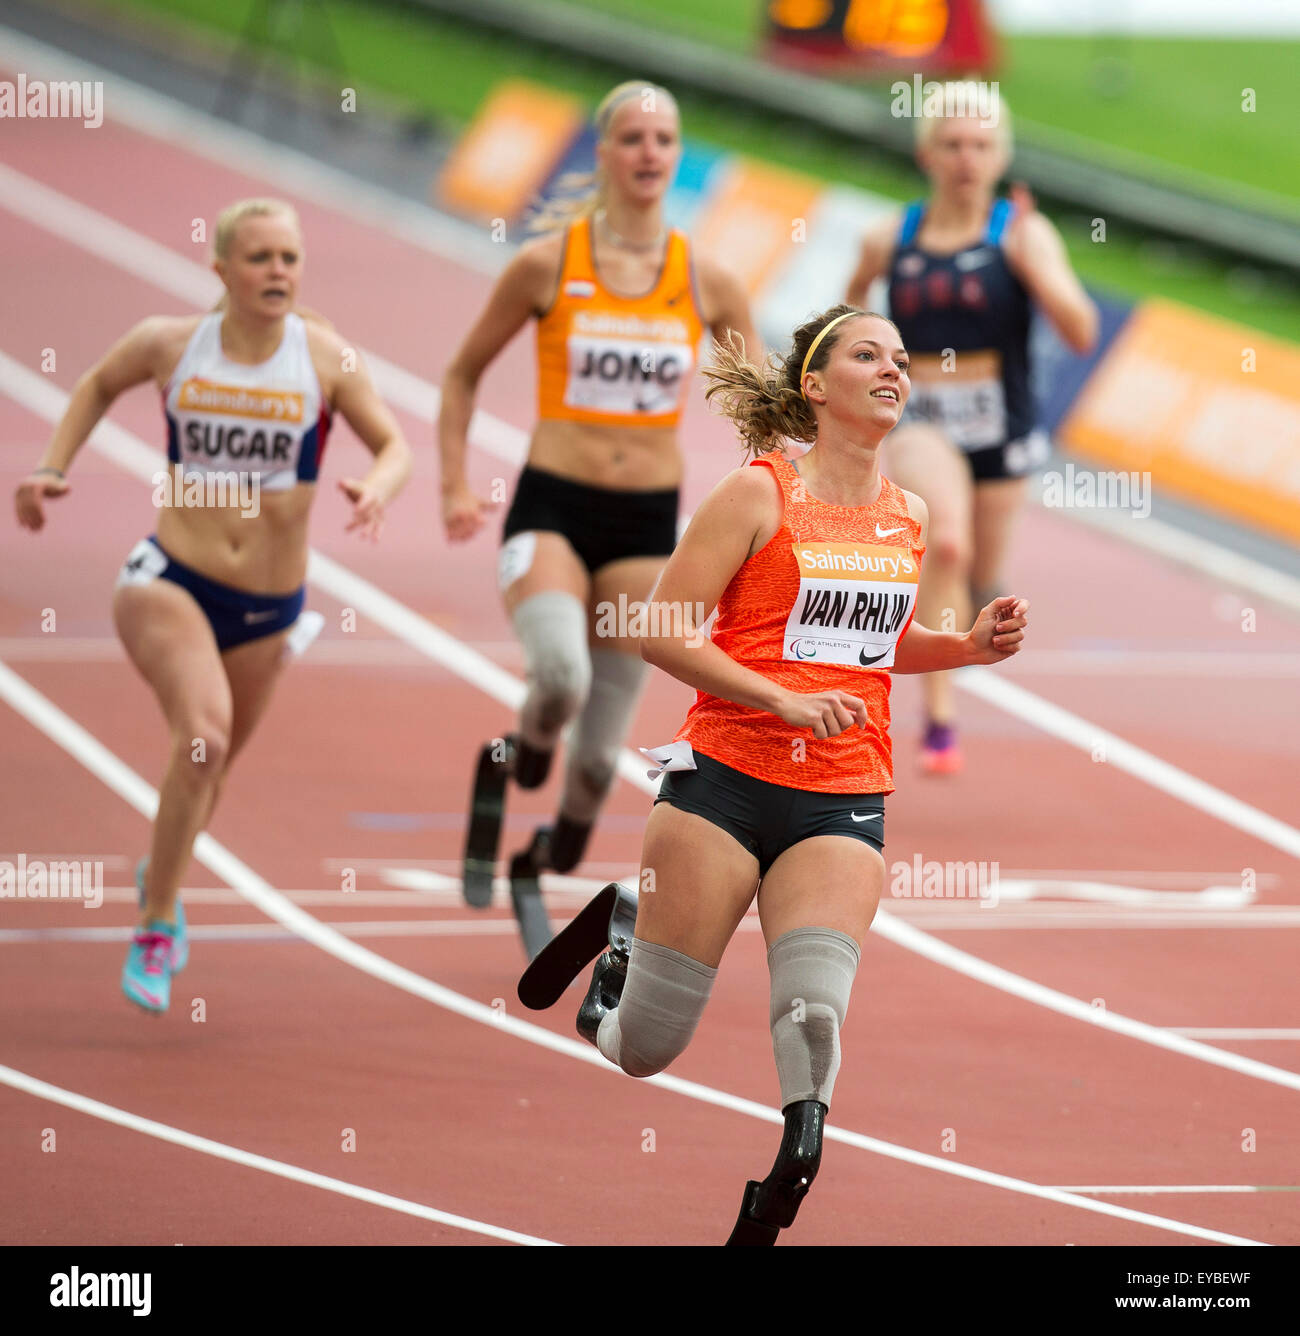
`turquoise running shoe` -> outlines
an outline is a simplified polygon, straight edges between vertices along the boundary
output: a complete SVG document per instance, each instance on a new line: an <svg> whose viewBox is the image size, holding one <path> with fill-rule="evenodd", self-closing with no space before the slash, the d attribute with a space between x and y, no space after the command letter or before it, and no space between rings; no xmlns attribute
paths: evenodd
<svg viewBox="0 0 1300 1336"><path fill-rule="evenodd" d="M182 902L178 894L176 904L175 942L173 949L171 964L172 975L182 972L188 962L189 948L185 915ZM135 881L138 891L138 902L141 909L145 908L146 898L145 879L149 858L148 854L139 860L135 874Z"/></svg>
<svg viewBox="0 0 1300 1336"><path fill-rule="evenodd" d="M162 1015L168 1008L172 970L170 965L175 935L172 925L155 920L134 934L122 977L123 992L129 1000L148 1011Z"/></svg>

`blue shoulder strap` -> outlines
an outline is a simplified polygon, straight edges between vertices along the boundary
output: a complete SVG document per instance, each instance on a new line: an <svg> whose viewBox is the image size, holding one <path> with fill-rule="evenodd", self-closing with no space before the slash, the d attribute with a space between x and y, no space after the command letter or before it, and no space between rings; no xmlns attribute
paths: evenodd
<svg viewBox="0 0 1300 1336"><path fill-rule="evenodd" d="M910 245L913 241L919 228L924 212L924 201L914 201L907 206L904 213L897 240L897 246L901 248Z"/></svg>
<svg viewBox="0 0 1300 1336"><path fill-rule="evenodd" d="M990 214L984 240L986 244L999 245L1012 214L1012 206L1010 200L1001 197L994 204Z"/></svg>

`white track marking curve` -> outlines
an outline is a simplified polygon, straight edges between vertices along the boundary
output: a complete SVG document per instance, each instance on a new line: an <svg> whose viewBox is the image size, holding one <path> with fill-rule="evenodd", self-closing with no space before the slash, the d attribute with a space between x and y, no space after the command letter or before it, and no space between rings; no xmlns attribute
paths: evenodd
<svg viewBox="0 0 1300 1336"><path fill-rule="evenodd" d="M1300 1091L1300 1074L1172 1034L1143 1022L1096 1009L1084 1002L990 964L941 941L881 909L877 914L872 929L883 937L940 965L1059 1013L1185 1056ZM518 708L525 691L523 683L346 567L312 550L307 578L347 606L355 606L391 633L512 708ZM51 422L60 417L68 396L38 375L0 351L0 391ZM89 444L138 477L151 478L161 456L137 437L111 422L101 422ZM646 777L646 762L625 749L618 760L619 774L642 791L653 794L656 786ZM1232 823L1238 801L1226 795L1223 819ZM1208 787L1163 762L1157 762L1193 786ZM1248 807L1264 823L1282 824ZM1287 836L1300 840L1300 832L1282 827ZM1157 760L1132 747L1139 756Z"/></svg>
<svg viewBox="0 0 1300 1336"><path fill-rule="evenodd" d="M205 831L195 841L194 856L262 912L332 956L377 979L458 1014L621 1078L622 1074L589 1045L560 1035L455 992L358 945L291 903ZM5 665L0 662L0 698L148 819L153 819L157 805L157 792L108 748ZM1206 1241L1246 1246L1267 1246L1262 1242L1064 1193L1016 1178L948 1160L829 1125L825 1137L892 1159L987 1185ZM780 1112L744 1098L664 1073L646 1079L649 1084L777 1126L784 1125Z"/></svg>
<svg viewBox="0 0 1300 1336"><path fill-rule="evenodd" d="M553 1242L450 1213L321 1174L184 1131L51 1084L0 1063L0 1083L37 1098L47 1100L95 1118L212 1157L393 1211L463 1230L527 1246L561 1246Z"/></svg>

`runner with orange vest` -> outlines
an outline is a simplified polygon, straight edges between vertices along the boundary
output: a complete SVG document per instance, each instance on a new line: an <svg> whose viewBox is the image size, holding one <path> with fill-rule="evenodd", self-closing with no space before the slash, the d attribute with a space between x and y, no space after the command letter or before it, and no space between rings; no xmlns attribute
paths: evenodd
<svg viewBox="0 0 1300 1336"><path fill-rule="evenodd" d="M719 265L696 258L685 235L665 227L662 204L681 155L679 118L673 96L658 86L633 81L611 90L596 113L598 164L592 191L550 206L534 225L554 231L524 245L500 277L485 309L444 375L439 429L445 530L451 542L467 541L482 527L486 507L466 479L467 436L477 385L488 366L529 318L537 318L538 419L505 525L498 574L500 593L525 653L527 692L515 734L485 745L480 756L466 846L465 891L470 904L490 901L507 777L526 789L544 784L561 731L574 718L558 820L512 861L512 885L532 884L543 867L566 872L580 862L636 706L646 667L638 654L639 630L602 613L644 603L674 545L682 464L677 429L705 327L721 338L734 329L756 355L759 347L741 282ZM530 954L540 944L520 913Z"/></svg>
<svg viewBox="0 0 1300 1336"><path fill-rule="evenodd" d="M698 691L674 743L647 752L666 773L645 832L639 897L609 886L531 966L519 989L527 1005L546 1000L532 986L544 973L551 988L600 950L594 920L618 906L622 935L597 961L577 1029L627 1074L644 1077L663 1070L686 1048L704 1009L724 950L756 894L771 975L770 1024L786 1130L769 1178L748 1185L732 1244L771 1244L790 1223L818 1168L824 1122L840 1060L839 1036L864 941L884 882L884 797L893 790L889 726L890 675L1002 662L1021 648L1029 605L1013 596L992 599L967 633L931 631L912 619L928 524L925 503L880 475L877 452L908 401L908 360L896 326L881 316L840 305L801 326L774 376L724 352L705 376L756 459L725 477L698 510L665 570L654 596L661 631L674 608L718 609L711 639L663 634L642 640L643 657ZM814 443L798 458L782 449L786 440ZM635 938L625 931L635 911Z"/></svg>

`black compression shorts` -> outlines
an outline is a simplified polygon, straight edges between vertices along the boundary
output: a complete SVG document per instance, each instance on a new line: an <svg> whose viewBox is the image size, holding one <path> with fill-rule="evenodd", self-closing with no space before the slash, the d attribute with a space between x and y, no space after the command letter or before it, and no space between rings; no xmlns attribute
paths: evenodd
<svg viewBox="0 0 1300 1336"><path fill-rule="evenodd" d="M524 466L503 530L503 542L524 531L556 531L566 538L591 574L615 560L636 557L670 555L675 546L679 490L631 491L591 487L530 466Z"/></svg>
<svg viewBox="0 0 1300 1336"><path fill-rule="evenodd" d="M883 854L884 795L811 792L778 785L749 776L695 750L696 769L666 773L655 801L701 816L730 834L759 860L760 876L764 876L782 852L801 841L815 836L838 835L859 839Z"/></svg>

